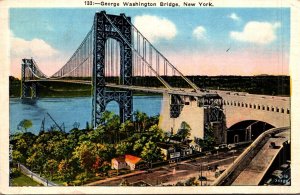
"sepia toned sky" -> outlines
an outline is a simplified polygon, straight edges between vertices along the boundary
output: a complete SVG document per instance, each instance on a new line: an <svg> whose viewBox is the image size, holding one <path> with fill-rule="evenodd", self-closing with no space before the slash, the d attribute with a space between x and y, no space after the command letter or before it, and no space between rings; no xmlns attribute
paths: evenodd
<svg viewBox="0 0 300 195"><path fill-rule="evenodd" d="M180 70L184 75L257 75L261 74L280 75L289 75L290 20L290 10L286 8L185 8L119 8L106 9L106 13L113 14L124 13L132 18L134 24L150 42ZM42 71L48 75L52 74L64 65L80 44L92 25L95 12L104 9L45 9L13 8L9 10L10 18L11 52L11 75L20 77L20 66L22 58L34 58Z"/></svg>

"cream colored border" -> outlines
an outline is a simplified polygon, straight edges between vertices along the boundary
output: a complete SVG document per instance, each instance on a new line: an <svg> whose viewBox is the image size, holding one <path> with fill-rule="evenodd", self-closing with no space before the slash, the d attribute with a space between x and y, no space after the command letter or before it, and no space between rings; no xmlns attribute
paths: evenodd
<svg viewBox="0 0 300 195"><path fill-rule="evenodd" d="M291 38L290 61L290 73L292 81L291 115L292 117L292 136L291 140L292 144L292 186L288 187L271 187L265 186L253 187L255 186L247 187L244 186L238 187L227 186L223 187L135 187L46 187L8 187L8 173L9 169L8 162L9 108L8 86L9 66L9 26L8 9L11 7L65 7L63 8L79 7L90 8L83 5L85 0L51 0L47 1L29 0L0 0L0 48L0 118L0 175L0 193L9 194L26 194L30 193L39 194L62 194L66 193L77 194L91 194L95 193L100 194L107 194L111 193L116 194L122 193L131 194L137 193L154 194L166 193L171 194L187 193L191 194L204 193L284 193L300 193L300 162L299 158L300 150L300 140L299 142L300 130L299 112L300 98L300 69L299 65L300 51L300 32L299 28L300 24L300 0L245 0L241 1L231 0L213 0L209 1L205 0L200 2L212 2L214 7L205 9L212 9L220 7L287 7L291 8ZM121 2L117 0L106 0L110 2ZM198 2L197 0L185 0L189 2ZM184 2L181 0L179 1L173 0L173 2ZM152 2L160 0L148 0ZM139 1L144 2L144 0Z"/></svg>

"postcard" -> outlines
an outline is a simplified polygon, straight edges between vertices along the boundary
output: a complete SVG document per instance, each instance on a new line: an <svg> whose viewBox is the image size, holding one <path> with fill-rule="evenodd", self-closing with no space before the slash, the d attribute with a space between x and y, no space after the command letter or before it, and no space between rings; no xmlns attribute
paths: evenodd
<svg viewBox="0 0 300 195"><path fill-rule="evenodd" d="M70 193L82 194L167 193L299 193L299 148L297 115L299 111L299 66L299 1L198 1L148 1L86 0L43 2L34 0L16 1L0 1L1 15L1 64L0 68L1 100L1 193L11 194L49 193L53 194Z"/></svg>

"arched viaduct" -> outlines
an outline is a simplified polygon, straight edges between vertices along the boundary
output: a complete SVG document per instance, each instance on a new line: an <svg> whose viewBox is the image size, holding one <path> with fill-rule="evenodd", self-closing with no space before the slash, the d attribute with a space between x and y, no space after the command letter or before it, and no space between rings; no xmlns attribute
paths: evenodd
<svg viewBox="0 0 300 195"><path fill-rule="evenodd" d="M217 131L217 136L221 137L221 142L227 142L226 138L227 134L226 130L238 123L245 121L252 125L254 122L259 121L267 124L273 127L281 127L290 126L290 97L260 95L250 94L241 92L237 92L214 90L208 92L218 94L221 98L222 110L224 117L223 125L217 125L217 128L222 128L222 130ZM194 97L185 96L181 97L183 103L180 115L176 118L171 118L169 113L170 111L170 94L164 94L159 127L167 131L173 130L175 134L183 121L187 122L190 126L192 130L191 133L191 140L195 137L203 139L204 137L204 129L209 110L208 108L199 106L198 99ZM247 126L243 127L247 129Z"/></svg>
<svg viewBox="0 0 300 195"><path fill-rule="evenodd" d="M262 121L267 123L275 127L279 127L290 126L290 98L288 97L273 96L261 95L257 95L245 93L229 92L219 93L223 99L223 105L224 113L226 117L226 125L228 129L233 125L239 122L249 120L253 120Z"/></svg>

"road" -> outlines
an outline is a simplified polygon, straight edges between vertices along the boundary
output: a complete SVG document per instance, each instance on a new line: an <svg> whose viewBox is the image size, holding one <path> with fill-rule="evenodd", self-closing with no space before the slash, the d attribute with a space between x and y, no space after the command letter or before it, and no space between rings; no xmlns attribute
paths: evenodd
<svg viewBox="0 0 300 195"><path fill-rule="evenodd" d="M190 160L182 161L178 163L171 164L155 168L150 171L137 171L136 174L132 174L127 176L122 176L106 179L108 180L102 180L88 184L88 185L93 186L117 186L125 179L131 185L139 185L143 184L153 186L163 186L174 185L179 181L183 182L187 180L192 177L198 178L201 174L201 164L202 166L202 176L206 177L208 181L202 181L202 185L209 185L215 178L215 170L208 171L208 166L213 167L218 164L219 169L226 169L233 161L242 151L242 149L234 153L226 152L228 153L221 153L213 155L209 155Z"/></svg>

